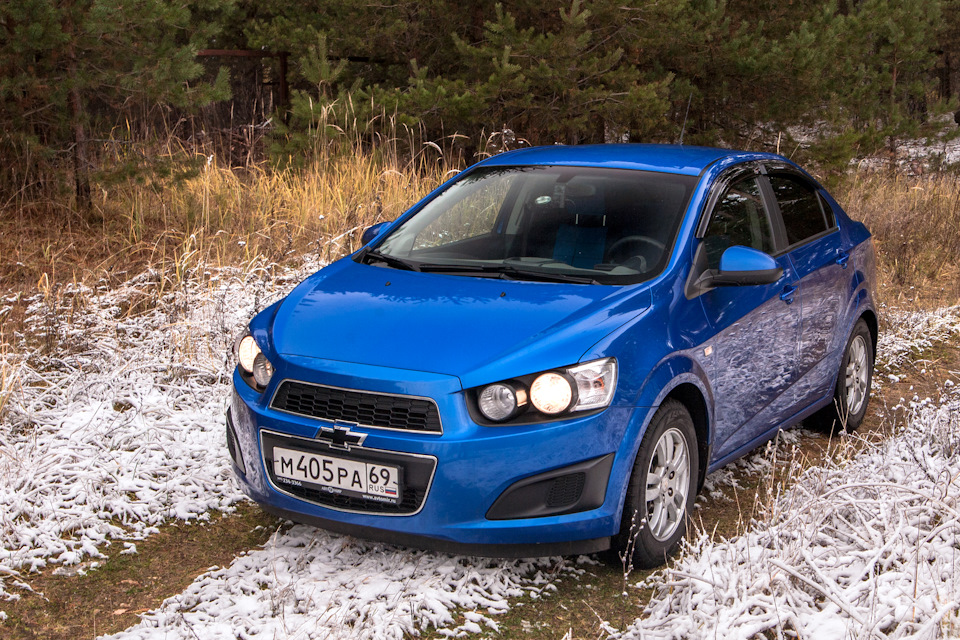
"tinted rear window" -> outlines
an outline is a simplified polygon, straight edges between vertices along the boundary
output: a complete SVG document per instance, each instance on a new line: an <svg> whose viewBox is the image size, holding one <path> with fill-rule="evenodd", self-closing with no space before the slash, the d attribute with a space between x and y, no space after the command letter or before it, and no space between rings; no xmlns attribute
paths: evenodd
<svg viewBox="0 0 960 640"><path fill-rule="evenodd" d="M821 201L814 186L797 177L786 175L770 175L769 179L778 203L787 235L788 245L795 245L823 232L832 226L827 224L827 219L821 205Z"/></svg>

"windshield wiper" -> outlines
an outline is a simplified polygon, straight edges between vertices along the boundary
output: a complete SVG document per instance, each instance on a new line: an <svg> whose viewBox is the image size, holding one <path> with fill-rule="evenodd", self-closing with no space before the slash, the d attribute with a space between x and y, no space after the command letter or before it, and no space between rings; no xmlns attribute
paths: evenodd
<svg viewBox="0 0 960 640"><path fill-rule="evenodd" d="M555 272L548 272L537 270L519 268L515 266L503 264L505 265L492 265L484 271L500 273L503 276L513 279L527 279L550 282L565 282L581 284L600 284L597 280L589 277Z"/></svg>
<svg viewBox="0 0 960 640"><path fill-rule="evenodd" d="M596 280L587 277L568 274L520 268L507 264L462 264L418 263L419 269L424 272L449 273L461 273L482 274L498 278L506 278L518 280L532 280L552 282L567 282L585 284L599 284Z"/></svg>
<svg viewBox="0 0 960 640"><path fill-rule="evenodd" d="M492 277L506 278L517 280L529 280L549 282L564 282L582 284L600 284L597 280L589 277L555 272L549 272L533 269L527 269L508 264L449 264L411 261L370 249L360 257L360 261L367 264L372 260L381 262L391 267L419 272L488 274Z"/></svg>
<svg viewBox="0 0 960 640"><path fill-rule="evenodd" d="M420 270L426 272L440 272L459 273L463 272L480 273L490 271L489 265L453 264L431 263L419 263Z"/></svg>
<svg viewBox="0 0 960 640"><path fill-rule="evenodd" d="M418 263L400 258L387 254L382 253L374 249L368 249L360 258L361 262L369 265L370 259L381 262L391 267L399 269L415 271L420 271L421 269Z"/></svg>

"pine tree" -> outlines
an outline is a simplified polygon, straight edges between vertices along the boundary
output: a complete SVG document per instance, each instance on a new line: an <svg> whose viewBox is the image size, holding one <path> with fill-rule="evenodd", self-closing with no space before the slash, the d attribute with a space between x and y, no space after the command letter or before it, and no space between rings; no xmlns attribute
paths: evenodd
<svg viewBox="0 0 960 640"><path fill-rule="evenodd" d="M65 156L69 156L75 200L80 209L90 204L90 176L95 160L94 137L135 110L149 111L160 105L187 107L224 96L225 76L213 86L195 82L202 71L195 54L211 37L214 26L192 22L191 4L166 0L77 0L69 3L56 0L24 0L0 4L0 148L4 156L18 160L0 169L0 190L17 193L37 187L47 188ZM207 10L228 5L230 0L200 0L192 6Z"/></svg>

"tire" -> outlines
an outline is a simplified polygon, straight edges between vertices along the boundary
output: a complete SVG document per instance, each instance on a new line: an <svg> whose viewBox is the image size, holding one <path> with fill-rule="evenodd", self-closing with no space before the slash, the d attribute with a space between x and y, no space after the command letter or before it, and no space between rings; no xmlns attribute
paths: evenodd
<svg viewBox="0 0 960 640"><path fill-rule="evenodd" d="M699 465L697 441L693 422L689 412L682 403L671 399L665 401L655 413L641 443L628 484L619 533L612 538L610 561L614 563L632 560L633 567L652 568L662 565L677 548L686 531L686 523L695 501ZM668 471L667 483L655 481L662 471Z"/></svg>
<svg viewBox="0 0 960 640"><path fill-rule="evenodd" d="M859 427L866 413L869 401L874 363L873 339L866 322L861 318L857 322L847 342L839 369L832 403L815 415L815 423L823 429L833 432L844 430L851 432Z"/></svg>

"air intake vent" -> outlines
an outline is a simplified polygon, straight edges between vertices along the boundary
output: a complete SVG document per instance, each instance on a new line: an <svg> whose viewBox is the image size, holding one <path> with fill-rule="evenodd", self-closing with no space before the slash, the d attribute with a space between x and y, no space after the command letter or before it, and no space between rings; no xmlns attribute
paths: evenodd
<svg viewBox="0 0 960 640"><path fill-rule="evenodd" d="M564 507L575 504L580 498L584 487L586 474L582 472L559 477L554 480L546 499L546 505L549 508Z"/></svg>

